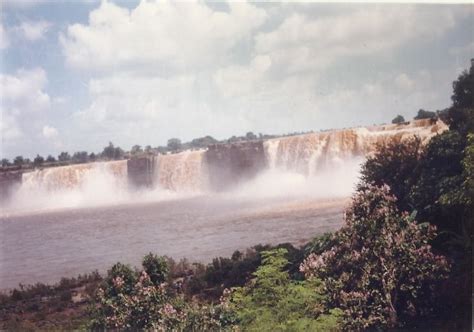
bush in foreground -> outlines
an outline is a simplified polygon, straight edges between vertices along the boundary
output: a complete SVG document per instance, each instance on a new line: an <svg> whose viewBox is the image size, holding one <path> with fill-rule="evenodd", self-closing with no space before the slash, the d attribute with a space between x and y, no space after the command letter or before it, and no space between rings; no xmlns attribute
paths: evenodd
<svg viewBox="0 0 474 332"><path fill-rule="evenodd" d="M435 287L438 281L446 277L448 272L448 264L445 257L434 255L428 242L435 237L435 226L416 223L413 217L398 211L395 197L390 194L388 186L379 187L368 185L364 190L360 190L354 197L351 207L346 211L346 225L339 231L334 234L333 240L335 244L331 249L320 254L311 254L300 267L307 277L317 277L323 280L330 296L332 305L344 310L344 328L351 330L358 330L374 328L383 329L403 326L430 313L434 302Z"/></svg>

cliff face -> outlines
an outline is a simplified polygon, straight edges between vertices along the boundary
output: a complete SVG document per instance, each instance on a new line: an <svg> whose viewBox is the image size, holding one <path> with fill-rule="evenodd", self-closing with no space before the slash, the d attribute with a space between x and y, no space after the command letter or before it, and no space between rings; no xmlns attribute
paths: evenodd
<svg viewBox="0 0 474 332"><path fill-rule="evenodd" d="M209 174L209 181L211 189L219 191L236 184L245 179L250 179L256 175L267 166L263 141L257 141L255 142L246 142L231 144L218 144L210 146L206 153L205 158Z"/></svg>
<svg viewBox="0 0 474 332"><path fill-rule="evenodd" d="M142 157L137 157L127 160L127 166L128 180L129 184L135 187L153 187L154 183L154 173L155 161L154 156L140 156Z"/></svg>

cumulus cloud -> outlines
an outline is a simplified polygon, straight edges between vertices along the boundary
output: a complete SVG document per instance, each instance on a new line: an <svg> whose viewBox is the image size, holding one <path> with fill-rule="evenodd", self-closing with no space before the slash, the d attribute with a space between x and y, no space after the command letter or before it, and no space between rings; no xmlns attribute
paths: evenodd
<svg viewBox="0 0 474 332"><path fill-rule="evenodd" d="M15 109L15 113L22 112L34 112L43 110L49 108L50 104L50 98L48 94L43 91L47 83L47 79L46 72L41 68L36 68L31 70L21 69L18 70L15 75L10 75L0 74L0 85L2 89L0 93L2 100L2 105L8 108Z"/></svg>
<svg viewBox="0 0 474 332"><path fill-rule="evenodd" d="M1 102L0 107L0 128L2 151L0 151L3 155L8 150L18 148L16 144L17 140L25 138L27 134L30 135L36 122L40 121L45 112L50 108L50 97L45 91L47 80L46 72L41 68L29 69L31 70L20 69L14 74L10 75L6 74L0 74L0 98Z"/></svg>
<svg viewBox="0 0 474 332"><path fill-rule="evenodd" d="M27 21L20 24L19 26L15 27L15 29L21 36L27 40L32 41L37 41L44 38L46 34L49 30L51 26L50 22L45 21Z"/></svg>
<svg viewBox="0 0 474 332"><path fill-rule="evenodd" d="M408 41L418 38L435 38L454 26L454 12L448 11L417 10L410 6L370 6L369 8L359 9L345 13L314 19L302 13L295 13L286 18L278 28L272 31L259 33L256 37L256 53L261 54L268 54L277 65L286 66L289 72L303 71L313 68L317 69L324 68L342 58L366 55L374 55L381 52L390 50Z"/></svg>
<svg viewBox="0 0 474 332"><path fill-rule="evenodd" d="M119 66L127 67L140 65L144 66L161 67L165 71L176 69L188 70L196 66L201 67L223 61L229 56L228 52L266 20L266 12L249 3L229 3L229 12L213 10L204 3L197 2L189 3L170 2L154 3L143 1L135 9L131 10L104 1L100 7L90 13L88 25L76 24L69 26L65 35L60 38L67 61L70 65L81 68L115 69Z"/></svg>

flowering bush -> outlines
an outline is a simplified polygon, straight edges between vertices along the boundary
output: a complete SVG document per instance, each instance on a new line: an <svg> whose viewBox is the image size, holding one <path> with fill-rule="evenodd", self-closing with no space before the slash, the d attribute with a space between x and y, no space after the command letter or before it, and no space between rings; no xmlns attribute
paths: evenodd
<svg viewBox="0 0 474 332"><path fill-rule="evenodd" d="M133 288L127 291L123 288L125 284L121 276L116 276L112 282L117 292L115 296L107 293L104 286L98 289L92 325L93 328L140 328L138 329L150 328L158 330L165 330L174 326L178 326L183 319L183 312L178 311L171 302L172 299L167 295L165 284L155 285L151 280L147 273L143 271Z"/></svg>
<svg viewBox="0 0 474 332"><path fill-rule="evenodd" d="M175 290L166 282L157 283L158 278L165 279L168 266L163 258L148 254L143 261L144 270L139 273L132 270L126 265L117 263L109 270L104 282L97 292L94 305L91 309L92 320L89 326L93 329L150 329L160 331L185 331L222 330L222 326L229 325L221 322L226 310L222 305L204 305L190 301L185 301L181 294L175 294ZM155 278L151 278L147 271L153 271Z"/></svg>
<svg viewBox="0 0 474 332"><path fill-rule="evenodd" d="M378 187L369 184L354 196L351 207L346 211L345 219L346 225L339 231L335 233L332 240L334 244L331 249L319 254L310 254L300 267L301 271L308 277L317 277L323 280L330 296L331 304L344 310L345 328L352 330L358 330L370 328L386 328L400 326L411 318L429 313L433 298L434 288L437 281L446 277L448 270L448 264L445 257L434 255L428 242L435 237L435 226L416 223L413 216L398 211L395 197L391 195L388 186Z"/></svg>

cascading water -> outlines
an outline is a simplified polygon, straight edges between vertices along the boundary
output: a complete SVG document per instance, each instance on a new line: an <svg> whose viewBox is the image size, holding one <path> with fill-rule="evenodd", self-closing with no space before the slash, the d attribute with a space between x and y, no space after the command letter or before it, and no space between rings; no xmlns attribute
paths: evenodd
<svg viewBox="0 0 474 332"><path fill-rule="evenodd" d="M30 211L91 206L97 206L117 203L119 201L127 200L127 161L121 161L103 162L47 168L22 174L22 181L10 199L2 207L3 212L8 214L26 210Z"/></svg>
<svg viewBox="0 0 474 332"><path fill-rule="evenodd" d="M26 190L30 190L43 189L47 191L53 191L78 188L83 186L92 181L95 176L109 176L118 186L126 186L127 174L127 165L126 161L114 161L110 162L102 162L56 167L47 168L25 173L22 176L22 186Z"/></svg>
<svg viewBox="0 0 474 332"><path fill-rule="evenodd" d="M178 192L205 192L208 188L208 174L204 159L205 150L199 150L197 151L184 151L179 153L162 155L155 157L155 184L162 188Z"/></svg>
<svg viewBox="0 0 474 332"><path fill-rule="evenodd" d="M385 143L395 138L403 140L416 135L426 142L434 135L447 129L446 125L440 122L432 124L425 120L411 122L407 125L390 125L356 128L315 133L272 139L264 142L267 163L271 169L277 169L295 172L308 176L313 176L322 170L343 166L346 161L362 157L373 152L377 143Z"/></svg>

